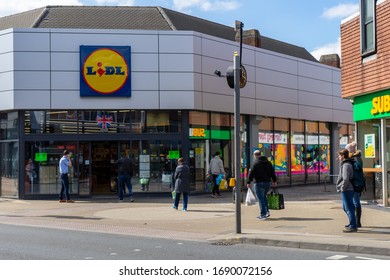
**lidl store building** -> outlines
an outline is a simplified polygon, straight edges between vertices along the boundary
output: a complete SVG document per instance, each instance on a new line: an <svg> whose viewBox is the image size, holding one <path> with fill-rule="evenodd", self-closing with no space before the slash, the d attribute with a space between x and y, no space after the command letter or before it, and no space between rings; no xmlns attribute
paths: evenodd
<svg viewBox="0 0 390 280"><path fill-rule="evenodd" d="M73 166L69 172L72 197L91 197L115 194L117 190L115 161L126 154L134 160L133 190L141 193L139 178L149 178L149 192L171 192L169 184L162 181L162 174L174 171L178 157L185 157L191 169L191 188L193 192L204 192L205 177L211 157L217 151L221 152L227 174L234 174L234 94L224 78L214 74L216 69L224 73L233 62L233 53L239 49L233 28L158 7L85 7L49 6L0 19L0 196L30 199L57 196L60 188L58 162L64 149L72 151ZM350 141L354 131L351 102L341 98L341 69L319 63L303 48L258 35L256 44L249 44L244 40L242 61L247 73L247 83L240 93L241 127L241 171L244 177L252 158L252 151L259 148L273 163L282 186L320 183L339 166L335 158L336 150Z"/></svg>

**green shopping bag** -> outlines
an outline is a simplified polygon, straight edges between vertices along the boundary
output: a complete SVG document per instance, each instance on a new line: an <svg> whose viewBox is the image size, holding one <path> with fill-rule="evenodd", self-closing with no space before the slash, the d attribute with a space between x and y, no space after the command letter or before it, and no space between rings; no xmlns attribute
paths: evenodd
<svg viewBox="0 0 390 280"><path fill-rule="evenodd" d="M271 209L276 210L280 210L285 208L284 203L284 198L283 194L279 193L277 187L273 187L269 193L267 194L268 208Z"/></svg>

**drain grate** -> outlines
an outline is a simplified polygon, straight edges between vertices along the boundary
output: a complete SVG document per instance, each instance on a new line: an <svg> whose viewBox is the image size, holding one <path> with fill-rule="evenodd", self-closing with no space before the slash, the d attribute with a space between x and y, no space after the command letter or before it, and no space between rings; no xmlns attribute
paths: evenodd
<svg viewBox="0 0 390 280"><path fill-rule="evenodd" d="M234 245L234 243L222 241L218 242L216 242L211 244L211 245L222 246L230 246Z"/></svg>

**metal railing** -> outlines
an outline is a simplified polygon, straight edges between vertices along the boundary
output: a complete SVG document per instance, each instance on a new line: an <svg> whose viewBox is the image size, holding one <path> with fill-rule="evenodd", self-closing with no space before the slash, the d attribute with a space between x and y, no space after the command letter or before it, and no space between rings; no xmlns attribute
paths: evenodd
<svg viewBox="0 0 390 280"><path fill-rule="evenodd" d="M324 181L324 192L329 192L331 191L327 190L327 183L328 179L333 177L337 177L340 175L336 174L327 174L326 176L325 174ZM332 182L333 184L333 181Z"/></svg>

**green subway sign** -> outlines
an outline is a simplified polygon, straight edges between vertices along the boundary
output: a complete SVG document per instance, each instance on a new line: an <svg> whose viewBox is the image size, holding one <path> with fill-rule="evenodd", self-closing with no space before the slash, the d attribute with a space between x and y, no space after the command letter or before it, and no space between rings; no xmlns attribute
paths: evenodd
<svg viewBox="0 0 390 280"><path fill-rule="evenodd" d="M213 139L226 140L230 140L230 131L228 130L210 130L203 128L190 128L189 131L189 138L192 139Z"/></svg>
<svg viewBox="0 0 390 280"><path fill-rule="evenodd" d="M379 119L383 118L390 117L390 90L386 90L378 92L361 96L354 98L353 108L353 112L354 122L358 121L374 119Z"/></svg>

